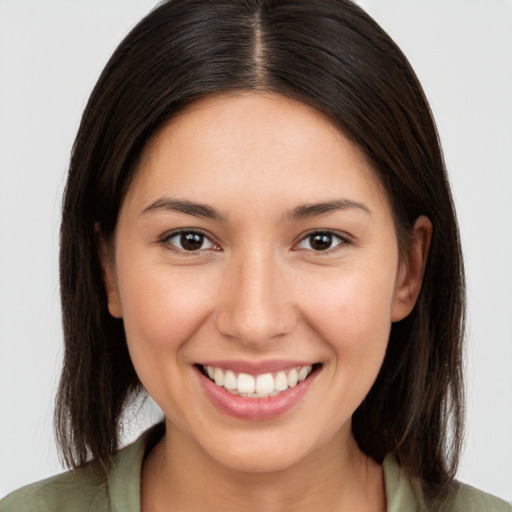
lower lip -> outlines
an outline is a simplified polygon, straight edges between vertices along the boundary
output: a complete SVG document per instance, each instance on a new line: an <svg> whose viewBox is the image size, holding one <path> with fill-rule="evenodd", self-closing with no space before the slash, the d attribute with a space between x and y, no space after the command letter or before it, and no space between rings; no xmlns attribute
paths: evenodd
<svg viewBox="0 0 512 512"><path fill-rule="evenodd" d="M301 399L309 389L316 377L319 371L315 371L309 375L307 379L299 383L294 387L281 392L277 395L264 398L250 398L234 395L222 387L218 386L207 377L197 368L201 383L207 395L213 403L220 411L236 418L254 421L260 421L273 419L285 413L294 407Z"/></svg>

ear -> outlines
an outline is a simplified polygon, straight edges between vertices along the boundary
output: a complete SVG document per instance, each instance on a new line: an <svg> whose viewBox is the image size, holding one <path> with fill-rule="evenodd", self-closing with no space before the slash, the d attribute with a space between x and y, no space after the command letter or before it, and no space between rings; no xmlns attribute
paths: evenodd
<svg viewBox="0 0 512 512"><path fill-rule="evenodd" d="M409 246L407 252L400 263L395 289L394 299L392 309L392 321L395 322L401 320L407 316L412 310L420 293L424 270L428 255L432 233L432 225L430 220L425 216L419 216L413 227Z"/></svg>
<svg viewBox="0 0 512 512"><path fill-rule="evenodd" d="M108 308L111 315L116 318L122 318L122 312L117 283L114 260L112 248L110 245L99 232L98 226L96 229L98 254L102 271L102 276L107 295L108 304Z"/></svg>

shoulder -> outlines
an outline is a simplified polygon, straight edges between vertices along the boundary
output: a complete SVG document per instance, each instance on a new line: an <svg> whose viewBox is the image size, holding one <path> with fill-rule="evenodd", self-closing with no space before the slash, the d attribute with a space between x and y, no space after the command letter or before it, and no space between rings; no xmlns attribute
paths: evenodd
<svg viewBox="0 0 512 512"><path fill-rule="evenodd" d="M453 491L450 498L446 502L444 506L441 510L448 512L512 512L512 506L504 501L496 497L465 484L456 481L453 485Z"/></svg>
<svg viewBox="0 0 512 512"><path fill-rule="evenodd" d="M15 491L0 501L0 512L108 512L112 510L121 510L125 512L138 512L140 508L140 477L143 460L146 452L162 437L164 430L163 424L158 424L145 432L136 441L117 452L109 470L104 470L99 464L91 463L83 468L72 470L27 486Z"/></svg>
<svg viewBox="0 0 512 512"><path fill-rule="evenodd" d="M512 512L512 506L504 501L468 485L455 481L450 486L442 498L431 499L424 492L423 487L418 479L408 477L406 473L398 464L392 454L383 461L383 466L387 499L387 512Z"/></svg>
<svg viewBox="0 0 512 512"><path fill-rule="evenodd" d="M0 501L0 512L55 512L72 510L78 512L93 510L100 512L107 510L108 499L106 485L107 479L106 475L99 467L92 466L70 471L26 486L13 492Z"/></svg>

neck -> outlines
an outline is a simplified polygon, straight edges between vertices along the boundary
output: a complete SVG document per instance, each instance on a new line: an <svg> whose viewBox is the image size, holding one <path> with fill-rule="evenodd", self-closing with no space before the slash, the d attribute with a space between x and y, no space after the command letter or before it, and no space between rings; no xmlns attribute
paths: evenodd
<svg viewBox="0 0 512 512"><path fill-rule="evenodd" d="M179 431L168 424L165 436L146 458L143 466L141 491L142 512L161 512L170 508L174 511L198 512L207 510L211 512L252 511L292 512L305 510L358 511L384 512L386 506L382 467L361 452L352 436L341 433L333 442L312 453L308 457L285 469L268 472L255 472L239 471L219 464Z"/></svg>

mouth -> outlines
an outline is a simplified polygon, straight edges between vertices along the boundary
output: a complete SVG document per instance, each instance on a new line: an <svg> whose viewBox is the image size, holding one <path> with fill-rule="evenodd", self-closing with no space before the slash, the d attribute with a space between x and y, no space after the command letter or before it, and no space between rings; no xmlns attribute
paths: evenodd
<svg viewBox="0 0 512 512"><path fill-rule="evenodd" d="M233 395L246 398L259 399L277 396L297 386L308 379L321 368L321 363L292 367L278 371L255 374L234 371L211 365L196 365L200 372L219 388L222 388Z"/></svg>

